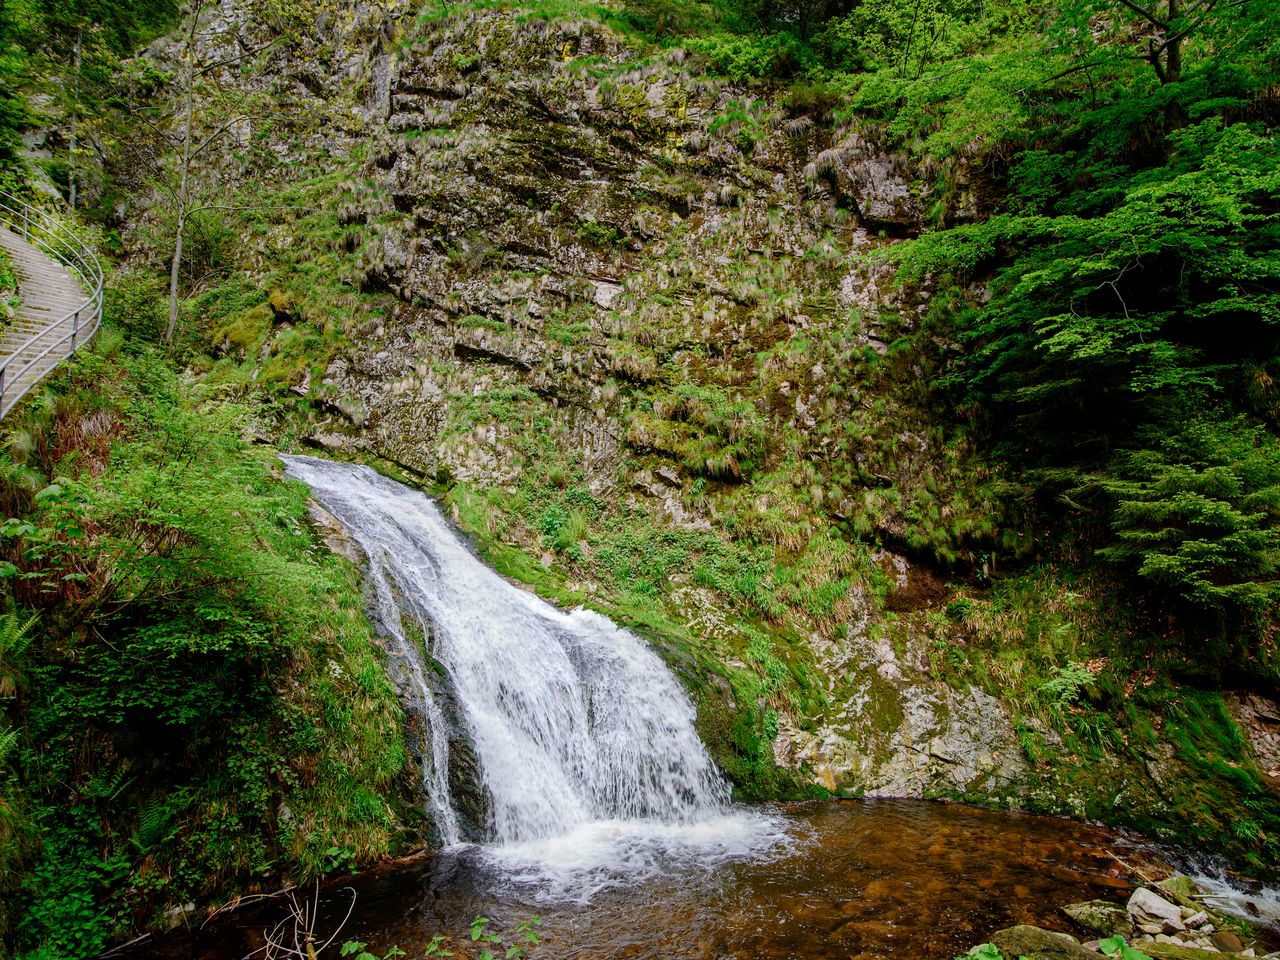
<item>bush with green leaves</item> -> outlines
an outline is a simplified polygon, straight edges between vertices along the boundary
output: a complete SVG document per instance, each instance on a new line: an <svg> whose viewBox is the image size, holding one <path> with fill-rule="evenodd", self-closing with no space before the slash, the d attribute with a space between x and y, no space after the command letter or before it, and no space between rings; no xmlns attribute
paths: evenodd
<svg viewBox="0 0 1280 960"><path fill-rule="evenodd" d="M1169 133L1167 161L1102 178L1092 169L1093 188L1042 190L1046 169L1071 174L1024 153L1012 183L1023 188L1023 207L983 222L929 234L898 251L908 276L990 276L988 301L954 312L949 321L966 349L953 365L947 383L959 403L985 412L997 448L1043 496L1067 507L1102 559L1114 563L1146 593L1181 614L1192 633L1213 637L1218 663L1239 667L1265 655L1263 639L1274 628L1280 541L1280 459L1274 439L1280 411L1271 384L1280 371L1280 218L1273 201L1280 188L1280 148L1272 135L1254 126L1209 120Z"/></svg>
<svg viewBox="0 0 1280 960"><path fill-rule="evenodd" d="M6 251L0 249L0 329L12 320L21 302L19 283L11 258Z"/></svg>
<svg viewBox="0 0 1280 960"><path fill-rule="evenodd" d="M396 842L399 775L407 763L399 706L374 647L353 572L318 542L307 521L307 490L284 478L268 452L244 442L238 409L205 403L161 358L111 353L120 341L106 335L61 384L38 397L10 426L0 474L16 516L0 528L1 571L10 602L41 617L20 657L9 642L0 654L7 721L21 732L3 734L20 788L15 801L0 797L0 810L20 809L40 841L17 849L23 873L11 943L34 956L92 957L112 938L128 936L166 905L289 878L299 880L387 853Z"/></svg>
<svg viewBox="0 0 1280 960"><path fill-rule="evenodd" d="M1109 957L1117 957L1121 960L1153 960L1150 956L1134 947L1127 945L1123 937L1117 935L1103 939L1099 943L1099 951Z"/></svg>

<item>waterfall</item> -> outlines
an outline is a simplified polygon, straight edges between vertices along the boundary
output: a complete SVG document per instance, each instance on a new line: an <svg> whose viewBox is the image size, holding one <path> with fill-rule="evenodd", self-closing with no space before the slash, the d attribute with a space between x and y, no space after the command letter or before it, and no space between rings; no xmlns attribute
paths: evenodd
<svg viewBox="0 0 1280 960"><path fill-rule="evenodd" d="M390 639L392 668L401 672L413 709L425 721L429 743L423 749L423 782L432 813L447 845L463 840L449 782L448 722L432 694L426 656L405 621L426 638L426 650L447 675L488 796L487 843L520 861L582 856L584 848L604 848L610 856L634 857L637 834L666 845L740 852L764 817L731 810L728 786L713 765L695 731L693 706L663 662L640 638L590 610L564 612L504 580L471 554L430 499L363 466L287 455L287 472L310 485L315 498L338 519L366 555L375 611Z"/></svg>

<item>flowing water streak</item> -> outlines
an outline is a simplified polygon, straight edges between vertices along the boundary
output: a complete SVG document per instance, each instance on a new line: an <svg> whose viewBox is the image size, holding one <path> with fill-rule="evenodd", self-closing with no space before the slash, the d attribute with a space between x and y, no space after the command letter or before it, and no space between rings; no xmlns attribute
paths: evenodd
<svg viewBox="0 0 1280 960"><path fill-rule="evenodd" d="M430 499L363 466L292 456L284 458L289 474L308 483L316 499L337 518L366 553L377 611L391 637L415 707L427 721L431 750L424 750L424 781L432 812L447 844L463 840L449 789L446 719L432 697L420 645L406 633L403 617L411 617L426 637L430 653L447 674L479 762L490 805L491 854L517 878L550 880L564 896L581 898L610 883L604 872L648 873L672 858L709 862L774 848L785 841L780 825L766 817L730 807L728 785L716 771L696 733L694 710L675 678L645 642L596 613L580 609L566 613L505 581L468 552Z"/></svg>

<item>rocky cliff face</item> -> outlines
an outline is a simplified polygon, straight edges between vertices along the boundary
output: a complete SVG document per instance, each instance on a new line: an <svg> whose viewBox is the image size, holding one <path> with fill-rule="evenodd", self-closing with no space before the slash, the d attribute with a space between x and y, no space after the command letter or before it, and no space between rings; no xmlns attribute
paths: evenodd
<svg viewBox="0 0 1280 960"><path fill-rule="evenodd" d="M927 309L926 293L905 301L873 254L887 243L877 231L907 232L923 222L927 190L902 164L856 133L839 134L807 114L699 76L678 50L657 61L637 59L617 38L593 25L527 21L496 13L444 23L375 66L365 108L375 121L363 186L340 210L377 239L364 244L363 284L395 293L395 314L362 331L357 348L335 358L309 392L330 410L309 436L317 446L389 459L425 477L517 491L542 460L529 455L528 432L546 429L552 458L565 462L591 494L681 530L721 532L720 499L739 500L779 475L800 474L818 493L796 518L796 539L833 518L865 513L865 501L890 488L911 489L945 463L903 398L861 398L853 367L880 363L892 341ZM876 635L877 599L851 588L844 600L852 615L841 638L812 632L802 653L825 683L828 712L806 730L783 708L773 751L777 761L832 790L908 795L1004 788L1026 773L1007 713L992 696L933 681L921 639L899 657L887 635ZM888 505L877 523L883 538L904 540L911 503ZM895 585L907 586L908 560L887 552L879 558ZM542 553L536 528L522 544ZM856 423L864 431L852 445L846 428ZM742 616L729 605L720 621ZM847 471L852 484L829 482Z"/></svg>

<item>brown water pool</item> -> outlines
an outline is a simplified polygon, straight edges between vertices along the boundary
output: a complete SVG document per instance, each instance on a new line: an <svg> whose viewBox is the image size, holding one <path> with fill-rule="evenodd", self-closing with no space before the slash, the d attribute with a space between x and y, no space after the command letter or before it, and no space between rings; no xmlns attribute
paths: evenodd
<svg viewBox="0 0 1280 960"><path fill-rule="evenodd" d="M625 958L814 958L950 960L1002 927L1024 922L1070 931L1058 908L1070 902L1098 897L1124 899L1132 889L1131 872L1121 863L1140 866L1162 856L1153 847L1122 833L1077 822L925 802L880 800L802 804L772 810L794 841L764 857L706 864L686 859L628 876L624 871L586 903L550 900L545 885L516 882L479 848L467 848L357 877L352 883L357 902L338 940L359 939L381 952L396 944L414 957L436 932L448 935L461 956L468 956L467 928L475 915L491 916L495 931L506 934L520 920L540 915L544 941L530 956L549 960ZM274 904L229 915L196 933L174 935L126 954L131 958L187 958L235 960L263 947L262 933L281 913ZM332 887L325 892L321 931L326 937L350 906L351 893Z"/></svg>

